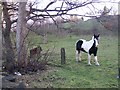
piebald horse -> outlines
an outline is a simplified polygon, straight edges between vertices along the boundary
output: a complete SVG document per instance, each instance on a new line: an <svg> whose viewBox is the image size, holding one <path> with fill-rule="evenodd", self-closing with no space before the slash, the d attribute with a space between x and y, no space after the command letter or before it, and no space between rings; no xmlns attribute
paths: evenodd
<svg viewBox="0 0 120 90"><path fill-rule="evenodd" d="M87 41L83 39L78 40L75 45L76 47L76 60L77 62L81 61L81 52L84 52L88 54L88 65L91 65L90 59L91 61L91 55L93 54L94 55L95 63L98 67L100 64L98 63L97 54L100 37L100 34L96 35L94 33L94 35L91 40Z"/></svg>

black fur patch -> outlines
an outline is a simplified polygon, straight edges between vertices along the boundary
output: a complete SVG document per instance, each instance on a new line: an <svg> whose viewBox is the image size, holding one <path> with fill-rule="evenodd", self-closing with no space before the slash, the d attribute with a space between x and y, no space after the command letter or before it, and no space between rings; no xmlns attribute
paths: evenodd
<svg viewBox="0 0 120 90"><path fill-rule="evenodd" d="M98 48L94 45L96 44L95 39L93 45L90 49L89 52L90 56L92 54L95 56L97 56L97 52Z"/></svg>
<svg viewBox="0 0 120 90"><path fill-rule="evenodd" d="M94 38L96 38L96 41L97 39L99 44L99 36L100 34L96 35L94 35Z"/></svg>
<svg viewBox="0 0 120 90"><path fill-rule="evenodd" d="M81 47L83 43L82 39L81 41L80 39L76 44L76 51L77 49L79 54L81 50L82 51L88 53L82 48Z"/></svg>

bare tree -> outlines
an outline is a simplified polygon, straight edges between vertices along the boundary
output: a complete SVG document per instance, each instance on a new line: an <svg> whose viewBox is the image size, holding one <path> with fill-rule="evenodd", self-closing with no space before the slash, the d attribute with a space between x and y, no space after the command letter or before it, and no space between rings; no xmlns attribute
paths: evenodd
<svg viewBox="0 0 120 90"><path fill-rule="evenodd" d="M101 16L105 16L108 15L112 8L110 9L109 9L105 6L104 5L103 12L102 11Z"/></svg>
<svg viewBox="0 0 120 90"><path fill-rule="evenodd" d="M2 2L3 10L3 16L5 23L5 28L3 28L2 32L3 30L4 44L5 49L6 53L5 51L6 57L6 68L10 74L11 73L14 71L14 62L15 64L14 52L12 48L12 43L10 38L11 24L12 24L10 18L10 17L7 6L7 2Z"/></svg>
<svg viewBox="0 0 120 90"><path fill-rule="evenodd" d="M0 42L2 42L2 17L1 19L2 15L2 6L0 4ZM0 70L2 70L2 43L0 43ZM0 80L1 82L1 78ZM1 84L1 83L0 82L0 84ZM1 86L0 85L0 87L1 87Z"/></svg>
<svg viewBox="0 0 120 90"><path fill-rule="evenodd" d="M25 41L26 33L27 29L26 28L26 6L27 2L20 2L19 5L18 14L17 29L16 36L16 40L17 54L17 58L19 67L24 67L22 66L26 65L27 61L26 63L27 59L27 53Z"/></svg>

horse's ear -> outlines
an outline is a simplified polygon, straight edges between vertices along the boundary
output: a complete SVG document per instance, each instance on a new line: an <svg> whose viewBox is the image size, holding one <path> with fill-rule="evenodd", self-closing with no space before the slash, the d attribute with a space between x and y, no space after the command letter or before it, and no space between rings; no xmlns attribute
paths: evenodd
<svg viewBox="0 0 120 90"><path fill-rule="evenodd" d="M100 35L101 34L98 34L98 38Z"/></svg>

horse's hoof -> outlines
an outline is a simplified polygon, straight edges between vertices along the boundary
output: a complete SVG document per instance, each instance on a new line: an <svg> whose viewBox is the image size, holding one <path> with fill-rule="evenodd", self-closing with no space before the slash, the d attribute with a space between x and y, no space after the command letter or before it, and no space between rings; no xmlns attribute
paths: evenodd
<svg viewBox="0 0 120 90"><path fill-rule="evenodd" d="M91 66L93 64L88 64L88 66Z"/></svg>
<svg viewBox="0 0 120 90"><path fill-rule="evenodd" d="M96 64L96 66L100 66L100 64Z"/></svg>
<svg viewBox="0 0 120 90"><path fill-rule="evenodd" d="M80 63L80 61L77 61L77 63Z"/></svg>
<svg viewBox="0 0 120 90"><path fill-rule="evenodd" d="M98 63L96 63L96 66L100 66L100 64Z"/></svg>
<svg viewBox="0 0 120 90"><path fill-rule="evenodd" d="M77 62L78 63L82 61L79 60L75 62Z"/></svg>

